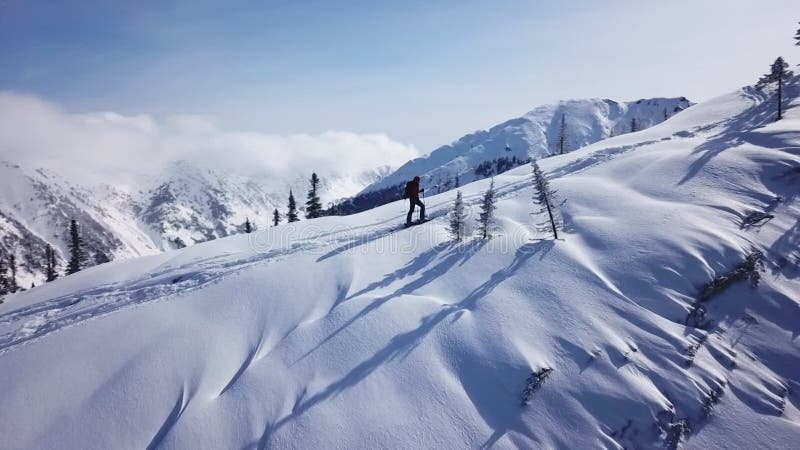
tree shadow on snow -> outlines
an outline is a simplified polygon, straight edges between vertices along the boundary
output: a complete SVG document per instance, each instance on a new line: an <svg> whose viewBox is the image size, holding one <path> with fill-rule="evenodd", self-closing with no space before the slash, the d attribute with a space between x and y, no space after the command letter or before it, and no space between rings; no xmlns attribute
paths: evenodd
<svg viewBox="0 0 800 450"><path fill-rule="evenodd" d="M789 279L793 279L800 276L800 219L798 219L793 226L789 229L779 238L774 243L767 251L768 259L775 264L771 264L773 275L781 275Z"/></svg>
<svg viewBox="0 0 800 450"><path fill-rule="evenodd" d="M681 185L695 177L705 166L709 161L724 151L752 141L754 137L750 136L750 132L773 121L775 113L775 106L771 98L765 98L763 93L753 88L745 88L745 94L752 97L761 99L761 103L744 111L738 115L724 122L724 129L707 141L696 148L691 154L700 154L699 158L691 164L687 173L677 184ZM764 145L763 142L757 145Z"/></svg>
<svg viewBox="0 0 800 450"><path fill-rule="evenodd" d="M758 146L776 149L793 154L798 154L800 151L800 146L790 144L791 142L799 140L798 139L799 132L775 132L773 133L761 132L744 133L741 138L748 143Z"/></svg>
<svg viewBox="0 0 800 450"><path fill-rule="evenodd" d="M541 260L554 246L553 240L523 245L518 249L511 263L506 267L492 274L487 281L480 285L459 302L445 306L439 311L421 319L419 326L409 331L396 335L389 340L388 344L373 355L356 366L340 379L307 399L295 405L291 414L268 426L260 442L266 446L271 435L292 420L297 418L318 404L359 383L386 363L404 358L413 351L426 336L450 316L464 310L473 310L481 299L485 298L499 285L512 276L534 256L539 254ZM339 332L348 325L392 298L412 292L446 272L463 255L455 253L448 256L441 262L426 272L418 279L413 281L389 296L380 298L333 333ZM495 442L513 425L523 433L528 434L518 419L512 425L496 423L497 429L493 435L497 435ZM494 417L492 411L495 401L488 408L484 405L476 405L484 417ZM323 343L333 337L329 335Z"/></svg>
<svg viewBox="0 0 800 450"><path fill-rule="evenodd" d="M705 166L709 161L724 151L738 146L743 144L744 140L740 136L745 133L728 134L727 129L715 137L709 140L697 147L692 153L700 155L690 166L685 176L679 181L678 185L681 185L695 177Z"/></svg>
<svg viewBox="0 0 800 450"><path fill-rule="evenodd" d="M541 446L537 439L523 421L523 415L527 410L520 406L520 394L522 387L520 381L531 375L531 368L526 365L511 365L500 362L490 362L479 358L468 360L453 361L454 370L465 392L485 423L494 431L480 447L482 449L492 448L498 441L511 432L520 434ZM531 446L530 442L518 442L515 446L522 448Z"/></svg>
<svg viewBox="0 0 800 450"><path fill-rule="evenodd" d="M382 287L386 287L399 280L418 273L438 258L443 258L440 262L424 272L420 276L387 295L376 298L363 309L344 323L333 332L294 362L294 364L300 361L321 347L355 322L373 312L391 300L409 294L429 284L448 271L457 264L462 264L483 247L484 243L477 242L460 246L452 243L446 243L440 244L420 254L400 269L384 276L382 280L373 283L346 298L345 301L361 296Z"/></svg>
<svg viewBox="0 0 800 450"><path fill-rule="evenodd" d="M373 282L359 291L349 296L347 300L363 295L375 290L389 286L395 282L407 277L415 274L424 268L444 252L449 250L452 255L458 255L454 260L462 259L462 261L453 261L462 265L473 255L486 245L484 240L476 240L459 245L451 242L440 244L422 253L410 261L404 266L396 271L385 275L381 280Z"/></svg>

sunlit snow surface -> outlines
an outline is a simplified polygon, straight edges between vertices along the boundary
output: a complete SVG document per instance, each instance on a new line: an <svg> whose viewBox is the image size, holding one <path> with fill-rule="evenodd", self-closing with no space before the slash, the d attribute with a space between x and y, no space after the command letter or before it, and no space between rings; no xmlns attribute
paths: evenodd
<svg viewBox="0 0 800 450"><path fill-rule="evenodd" d="M5 299L0 308L0 431L3 448L455 448L621 448L662 447L677 435L686 448L793 448L800 439L800 108L789 109L784 120L772 123L774 104L758 91L746 89L696 106L651 129L605 140L574 152L540 161L561 197L565 228L562 240L553 242L536 231L529 167L520 167L495 178L498 194L497 229L489 242L471 239L459 245L448 242L444 217L456 191L427 198L433 222L402 230L406 205L398 202L353 216L324 218L209 242L169 253L106 264ZM730 270L756 249L766 256L759 286L740 281L705 303L713 325L704 330L683 325L700 291L709 280ZM477 216L479 199L489 179L462 186L472 224ZM554 369L524 407L520 397L532 370ZM741 227L744 217L756 210L775 216L751 227Z"/></svg>

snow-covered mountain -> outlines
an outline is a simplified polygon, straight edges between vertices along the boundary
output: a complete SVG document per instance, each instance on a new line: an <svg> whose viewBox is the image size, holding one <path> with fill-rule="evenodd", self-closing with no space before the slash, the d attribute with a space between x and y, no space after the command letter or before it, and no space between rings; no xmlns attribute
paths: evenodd
<svg viewBox="0 0 800 450"><path fill-rule="evenodd" d="M685 97L644 99L628 102L618 102L607 99L566 100L556 104L540 106L520 117L505 122L486 130L477 131L439 148L427 155L408 162L392 173L371 184L343 205L348 212L361 211L396 199L407 181L419 175L428 193L445 191L462 184L495 175L518 165L525 164L531 158L538 158L571 151L612 136L629 133L633 130L642 130L664 121L692 105Z"/></svg>
<svg viewBox="0 0 800 450"><path fill-rule="evenodd" d="M106 183L84 185L75 180L68 180L51 169L33 169L0 160L0 177L5 185L0 190L0 254L15 254L19 263L18 277L23 288L43 279L45 247L49 244L56 250L57 259L63 269L67 254L67 232L70 219L75 219L81 226L90 264L116 259L147 255L242 232L245 220L249 218L258 229L269 226L274 208L284 212L289 188L294 190L299 208L303 208L308 180L302 174L293 180L279 180L270 182L250 176L206 168L184 161L170 163L157 175L142 177L136 186L119 186L110 180ZM331 200L357 191L386 173L386 167L359 174L323 178L323 199Z"/></svg>
<svg viewBox="0 0 800 450"><path fill-rule="evenodd" d="M14 253L18 260L20 285L25 286L43 281L45 245L52 245L62 266L66 256L66 231L70 219L76 219L83 228L91 263L156 253L241 232L247 217L259 228L269 227L272 209L285 210L288 190L293 189L299 206L303 207L309 174L297 174L291 179L268 179L178 159L166 165L154 174L140 175L121 183L112 176L91 181L61 173L59 164L45 168L0 160L0 170L8 188L0 190L0 253ZM567 152L612 135L628 132L634 119L638 130L647 128L688 107L690 103L684 98L674 99L651 99L619 104L610 100L572 100L537 108L522 117L467 136L424 157L412 160L395 171L385 166L357 173L342 173L334 168L322 168L323 198L326 207L336 202L340 213L350 213L394 200L403 184L415 174L422 174L429 193L445 191L459 184L486 177L525 162L528 158L552 153L564 117Z"/></svg>
<svg viewBox="0 0 800 450"><path fill-rule="evenodd" d="M0 306L0 422L3 448L259 448L794 448L800 439L800 132L800 78L788 85L786 119L774 123L774 96L748 88L705 102L645 131L618 136L539 162L562 199L563 240L550 241L536 231L529 167L519 167L497 176L497 228L489 241L450 242L444 216L452 205L455 190L427 198L433 222L402 230L405 204L396 202L358 214L283 225L150 256L104 264L7 298ZM471 222L489 179L461 186Z"/></svg>
<svg viewBox="0 0 800 450"><path fill-rule="evenodd" d="M0 161L0 178L4 182L0 195L0 251L4 256L14 252L19 262L19 278L23 287L30 285L32 273L43 274L45 247L49 244L54 246L61 255L66 248L66 237L70 219L76 219L81 225L90 262L107 260L118 257L129 257L156 252L149 238L128 222L134 211L124 211L124 207L133 205L129 197L110 189L100 195L68 182L54 173L44 169L28 170L18 165ZM58 256L59 262L64 259Z"/></svg>

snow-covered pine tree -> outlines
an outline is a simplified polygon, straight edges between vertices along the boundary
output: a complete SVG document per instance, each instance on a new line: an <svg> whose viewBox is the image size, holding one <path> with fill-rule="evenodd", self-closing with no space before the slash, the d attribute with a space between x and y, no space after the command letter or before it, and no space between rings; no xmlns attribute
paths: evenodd
<svg viewBox="0 0 800 450"><path fill-rule="evenodd" d="M636 118L632 118L630 124L630 131L632 132L636 132L637 130L637 125Z"/></svg>
<svg viewBox="0 0 800 450"><path fill-rule="evenodd" d="M766 74L760 79L756 85L756 88L761 89L774 83L777 83L777 116L776 121L782 119L783 105L783 84L794 74L788 70L789 65L784 61L782 57L778 57L775 62L771 65L770 72Z"/></svg>
<svg viewBox="0 0 800 450"><path fill-rule="evenodd" d="M66 270L66 274L69 275L77 272L83 269L85 265L85 255L83 247L83 242L78 224L76 220L72 219L69 226L70 244L69 242L70 258Z"/></svg>
<svg viewBox="0 0 800 450"><path fill-rule="evenodd" d="M7 269L6 265L4 261L5 260L4 256L0 253L0 297L1 297L9 293L8 276Z"/></svg>
<svg viewBox="0 0 800 450"><path fill-rule="evenodd" d="M306 210L306 218L311 219L321 217L322 205L318 194L320 181L316 173L312 173L309 183L309 190L307 195Z"/></svg>
<svg viewBox="0 0 800 450"><path fill-rule="evenodd" d="M794 39L797 41L795 45L800 46L800 27L796 32ZM800 22L798 22L799 23L800 25Z"/></svg>
<svg viewBox="0 0 800 450"><path fill-rule="evenodd" d="M496 207L494 198L495 194L494 189L494 182L492 177L489 188L487 190L484 194L481 204L481 211L478 220L479 229L482 239L488 239L491 235L494 224L494 211Z"/></svg>
<svg viewBox="0 0 800 450"><path fill-rule="evenodd" d="M274 208L272 220L273 220L273 226L277 226L280 222L281 220L281 216L277 208L275 210Z"/></svg>
<svg viewBox="0 0 800 450"><path fill-rule="evenodd" d="M249 220L249 217L246 217L246 221L244 225L245 231L245 232L249 234L250 233L253 231L251 223Z"/></svg>
<svg viewBox="0 0 800 450"><path fill-rule="evenodd" d="M297 212L295 199L291 190L290 190L288 202L288 210L286 215L288 223L300 221Z"/></svg>
<svg viewBox="0 0 800 450"><path fill-rule="evenodd" d="M20 289L16 279L17 271L15 254L11 253L8 258L9 270L9 274L7 283L9 292L13 293Z"/></svg>
<svg viewBox="0 0 800 450"><path fill-rule="evenodd" d="M563 155L567 149L567 141L566 124L565 113L562 113L559 131L559 134L557 143L558 153Z"/></svg>
<svg viewBox="0 0 800 450"><path fill-rule="evenodd" d="M548 212L548 220L543 223L538 225L538 230L544 232L548 232L553 234L554 239L558 239L558 231L561 221L558 212L556 202L558 193L551 188L545 174L540 167L535 159L531 161L534 191L533 203L542 209L534 213Z"/></svg>
<svg viewBox="0 0 800 450"><path fill-rule="evenodd" d="M454 240L460 241L464 238L465 230L465 219L466 219L461 190L458 190L456 196L450 216L449 225L449 231Z"/></svg>
<svg viewBox="0 0 800 450"><path fill-rule="evenodd" d="M45 249L46 257L46 270L45 274L47 282L51 282L58 278L57 267L55 253L53 249L49 244Z"/></svg>

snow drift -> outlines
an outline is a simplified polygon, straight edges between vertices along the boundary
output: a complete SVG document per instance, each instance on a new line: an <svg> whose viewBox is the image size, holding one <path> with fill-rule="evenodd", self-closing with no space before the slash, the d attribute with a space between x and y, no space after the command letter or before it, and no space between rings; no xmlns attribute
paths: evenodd
<svg viewBox="0 0 800 450"><path fill-rule="evenodd" d="M5 299L0 311L0 431L6 448L576 448L692 447L697 448L789 448L800 440L800 245L800 108L789 108L786 119L772 124L773 104L769 94L747 88L694 107L650 129L605 140L568 154L539 161L563 199L564 241L539 240L533 229L529 167L520 167L496 177L498 227L492 239L452 244L446 237L444 218L456 191L428 198L432 223L400 231L406 204L394 203L353 216L324 218L221 239L162 254L105 264ZM461 187L472 218L488 179ZM756 287L735 273L752 256ZM797 106L798 80L789 87L791 106ZM689 320L702 307L703 323ZM756 221L757 211L773 217ZM711 296L702 295L716 279Z"/></svg>

